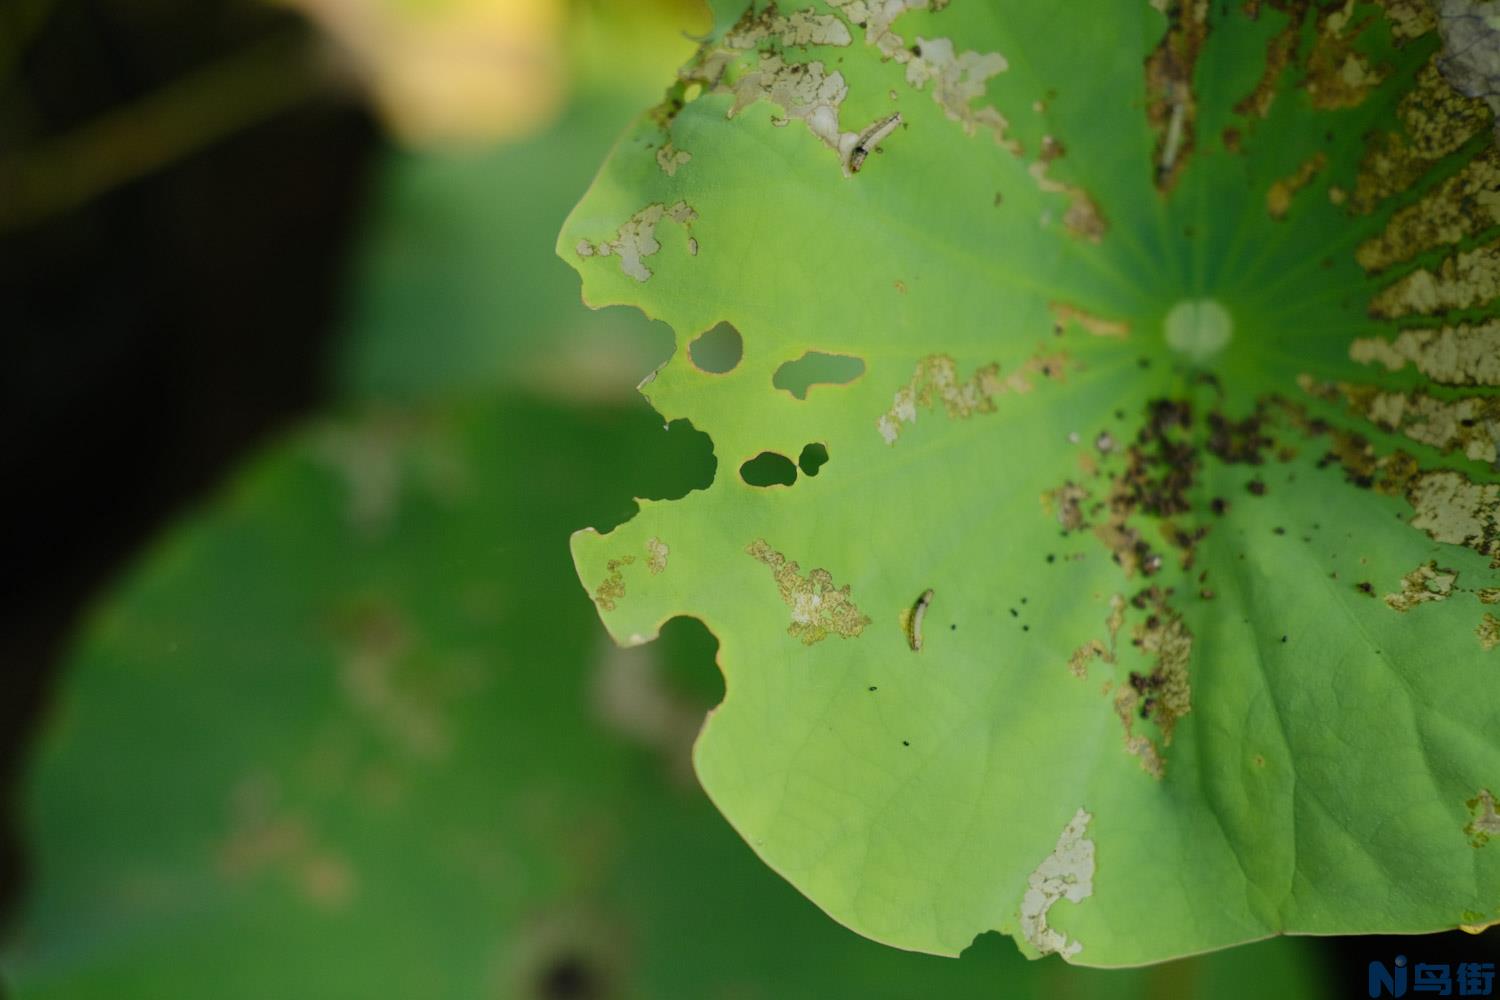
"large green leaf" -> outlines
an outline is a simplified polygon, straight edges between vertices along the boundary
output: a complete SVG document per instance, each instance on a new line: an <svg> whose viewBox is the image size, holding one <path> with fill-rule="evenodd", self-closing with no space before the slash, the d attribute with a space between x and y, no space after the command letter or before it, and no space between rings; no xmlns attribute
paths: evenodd
<svg viewBox="0 0 1500 1000"><path fill-rule="evenodd" d="M35 885L0 967L22 1000L149 998L511 998L527 1000L991 996L1002 981L1009 996L1154 997L1318 996L1320 979L1306 948L1280 943L1123 977L1027 963L999 941L985 942L959 963L886 950L839 929L761 866L705 802L688 775L688 744L714 691L711 639L699 629L669 631L662 649L621 652L608 643L561 555L576 519L628 517L630 481L680 493L701 456L670 451L645 407L575 411L516 401L325 423L256 462L217 505L171 535L97 616L69 666L55 718L30 776L27 811Z"/></svg>
<svg viewBox="0 0 1500 1000"><path fill-rule="evenodd" d="M695 767L710 796L765 861L850 928L901 947L952 955L990 928L1015 935L1023 951L1104 966L1148 962L1282 933L1424 932L1500 917L1495 790L1500 787L1499 589L1500 171L1489 104L1500 65L1500 14L1481 1L1300 2L830 0L801 9L723 2L713 34L660 104L621 142L558 239L593 305L629 303L675 328L679 350L643 390L658 411L711 434L720 466L713 486L573 543L580 576L617 641L645 643L673 616L699 616L718 638L728 694L696 743ZM744 357L728 373L703 370L683 347L726 321L741 335ZM807 353L858 358L864 374L791 391ZM810 444L828 457L814 477L791 466Z"/></svg>

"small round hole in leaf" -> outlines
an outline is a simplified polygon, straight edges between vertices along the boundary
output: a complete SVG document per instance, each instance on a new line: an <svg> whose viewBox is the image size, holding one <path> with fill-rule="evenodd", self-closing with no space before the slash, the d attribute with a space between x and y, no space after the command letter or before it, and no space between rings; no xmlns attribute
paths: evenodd
<svg viewBox="0 0 1500 1000"><path fill-rule="evenodd" d="M797 474L797 466L786 456L772 452L764 452L741 465L740 472L741 478L749 485L758 487L789 486L795 482Z"/></svg>
<svg viewBox="0 0 1500 1000"><path fill-rule="evenodd" d="M815 442L805 446L798 460L798 465L804 474L808 476L816 476L823 465L829 461L828 451L823 444Z"/></svg>
<svg viewBox="0 0 1500 1000"><path fill-rule="evenodd" d="M713 374L724 374L733 370L739 363L743 355L743 342L739 333L730 323L722 322L690 342L689 355L693 364L702 371Z"/></svg>

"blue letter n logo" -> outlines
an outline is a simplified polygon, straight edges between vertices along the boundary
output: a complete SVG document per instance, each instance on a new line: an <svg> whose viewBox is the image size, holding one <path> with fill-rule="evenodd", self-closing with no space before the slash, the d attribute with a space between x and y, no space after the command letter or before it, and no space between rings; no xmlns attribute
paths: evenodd
<svg viewBox="0 0 1500 1000"><path fill-rule="evenodd" d="M1394 962L1394 969L1390 969L1382 962L1373 961L1369 963L1368 976L1368 994L1371 999L1387 996L1401 998L1407 993L1407 961L1404 955L1397 955Z"/></svg>

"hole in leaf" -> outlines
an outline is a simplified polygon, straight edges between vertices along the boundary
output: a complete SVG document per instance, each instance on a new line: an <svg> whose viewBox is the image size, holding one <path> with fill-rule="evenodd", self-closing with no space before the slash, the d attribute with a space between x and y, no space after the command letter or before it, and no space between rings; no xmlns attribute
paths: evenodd
<svg viewBox="0 0 1500 1000"><path fill-rule="evenodd" d="M815 385L844 385L852 382L865 372L865 363L861 358L813 351L805 353L801 358L782 364L774 374L772 381L775 388L788 390L796 399L805 399L810 388Z"/></svg>
<svg viewBox="0 0 1500 1000"><path fill-rule="evenodd" d="M657 451L662 463L645 466L652 475L636 488L643 498L655 500L673 500L682 498L694 490L707 489L714 480L717 464L711 437L693 426L688 419L678 419L667 423L663 443ZM644 463L639 455L634 457L633 466L639 469Z"/></svg>
<svg viewBox="0 0 1500 1000"><path fill-rule="evenodd" d="M692 491L710 488L718 471L712 438L685 419L670 421L663 434L659 416L648 411L642 399L639 418L634 414L629 418L636 427L628 440L632 447L600 455L595 464L595 473L605 482L634 483L632 490L587 495L587 513L581 516L603 533L634 517L639 508L632 496L656 501L680 499ZM594 440L620 421L617 415L600 411L581 420L573 430ZM564 455L567 444L555 446ZM558 483L567 483L565 475Z"/></svg>
<svg viewBox="0 0 1500 1000"><path fill-rule="evenodd" d="M713 374L724 374L733 370L743 357L743 341L738 331L727 322L721 322L689 344L689 355L693 364L702 371Z"/></svg>
<svg viewBox="0 0 1500 1000"><path fill-rule="evenodd" d="M578 955L565 954L557 957L540 971L536 995L543 1000L596 1000L605 996L603 984L597 972Z"/></svg>
<svg viewBox="0 0 1500 1000"><path fill-rule="evenodd" d="M717 667L716 658L719 645L718 639L699 618L688 616L677 616L668 621L660 628L658 652L664 683L668 690L705 713L722 702L725 692L722 674Z"/></svg>
<svg viewBox="0 0 1500 1000"><path fill-rule="evenodd" d="M815 442L805 446L798 460L798 465L804 474L811 477L817 475L822 466L829 461L828 451L823 444Z"/></svg>
<svg viewBox="0 0 1500 1000"><path fill-rule="evenodd" d="M741 478L749 485L758 487L789 486L795 482L797 474L797 466L786 456L772 452L763 452L741 465L740 472Z"/></svg>

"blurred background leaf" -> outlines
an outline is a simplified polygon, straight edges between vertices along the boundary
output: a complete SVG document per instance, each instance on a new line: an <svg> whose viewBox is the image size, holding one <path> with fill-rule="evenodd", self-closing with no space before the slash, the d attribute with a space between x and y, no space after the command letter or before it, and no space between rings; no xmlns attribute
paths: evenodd
<svg viewBox="0 0 1500 1000"><path fill-rule="evenodd" d="M26 803L39 883L4 961L18 997L334 997L741 998L1035 996L1316 996L1317 965L1300 941L1277 941L1148 971L1113 974L1024 961L1009 942L986 937L960 962L904 953L864 940L831 922L760 862L704 799L691 776L687 751L704 711L718 699L713 637L693 621L674 622L663 645L622 652L607 642L564 554L574 524L614 524L633 513L632 491L670 498L706 481L713 464L701 435L663 430L645 404L569 407L512 393L502 400L391 411L320 422L250 465L214 505L171 534L97 615L72 661L58 710L33 769Z"/></svg>
<svg viewBox="0 0 1500 1000"><path fill-rule="evenodd" d="M343 393L406 400L522 383L567 398L590 399L633 393L634 383L671 355L672 331L632 310L592 312L579 308L579 284L570 269L551 254L558 221L566 215L623 129L640 109L659 99L664 74L688 58L696 44L683 32L707 25L702 6L689 0L665 0L636 4L552 0L554 8L567 10L565 41L554 40L570 68L570 96L545 123L527 120L532 132L507 143L466 146L440 142L388 153L376 183L375 204L355 260L345 349L336 368ZM466 0L436 3L363 0L360 10L404 11L403 17L454 16L476 5ZM496 123L496 135L510 130Z"/></svg>

